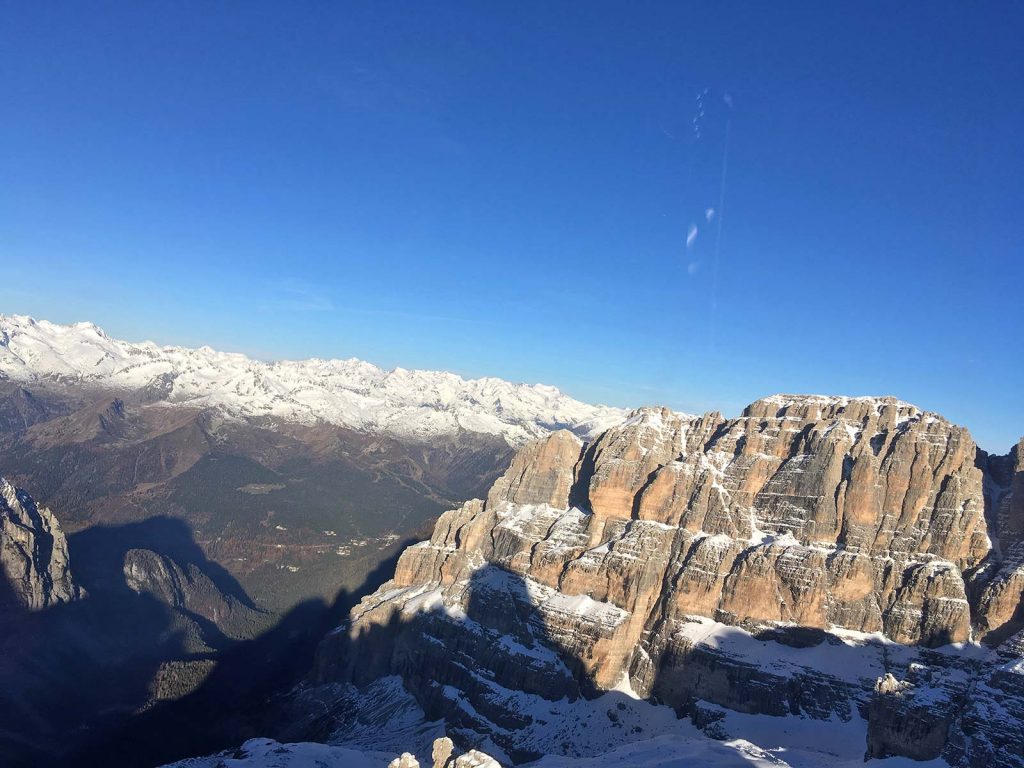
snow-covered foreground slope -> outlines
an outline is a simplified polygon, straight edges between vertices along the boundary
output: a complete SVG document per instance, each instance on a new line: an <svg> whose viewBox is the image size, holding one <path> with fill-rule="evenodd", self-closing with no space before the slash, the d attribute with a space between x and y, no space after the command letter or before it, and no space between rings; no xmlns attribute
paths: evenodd
<svg viewBox="0 0 1024 768"><path fill-rule="evenodd" d="M815 720L796 716L778 717L723 712L721 740L711 739L689 721L678 719L670 708L639 700L625 687L590 700L548 702L537 699L522 702L544 716L543 723L524 736L523 748L554 749L560 744L569 746L573 755L548 754L523 768L788 768L852 768L863 765L866 723L857 716L848 722ZM280 743L271 739L252 739L239 747L212 756L188 759L172 765L176 768L306 768L384 768L402 752L414 753L424 768L431 768L430 743L443 732L443 722L429 722L395 678L381 680L360 693L351 692L357 713L330 737L331 743ZM943 760L919 762L901 757L872 761L879 768L949 768Z"/></svg>
<svg viewBox="0 0 1024 768"><path fill-rule="evenodd" d="M744 740L718 742L707 738L670 735L624 745L605 754L589 758L545 757L527 768L780 768L806 766L810 768L852 768L863 765L863 759L850 756L848 760L830 758L826 753L812 749L794 749L801 754L798 762L789 762L783 758L783 749L767 752ZM365 752L315 743L283 744L267 739L252 739L237 749L209 757L189 759L173 765L180 768L386 768L393 757L386 753ZM903 758L893 758L874 762L880 768L949 768L942 760L919 762Z"/></svg>
<svg viewBox="0 0 1024 768"><path fill-rule="evenodd" d="M668 736L628 745L602 756L591 758L546 758L534 764L535 768L567 768L581 766L588 768L621 768L627 766L638 768L751 768L787 766L746 742L719 743L704 737L691 738ZM186 760L173 765L178 768L387 768L393 757L387 754L362 752L315 743L282 744L268 739L252 739L239 748L209 757ZM429 768L430 763L419 762L422 767Z"/></svg>
<svg viewBox="0 0 1024 768"><path fill-rule="evenodd" d="M382 768L388 764L391 757L383 753L365 752L315 743L281 744L270 739L258 739L249 740L239 748L208 757L189 759L172 765L182 768L232 768L236 766L250 768Z"/></svg>
<svg viewBox="0 0 1024 768"><path fill-rule="evenodd" d="M597 433L624 418L623 410L578 402L551 386L515 384L496 378L464 379L452 373L401 369L386 371L358 359L263 362L240 354L219 352L209 348L162 347L152 342L133 343L112 339L92 323L61 325L17 315L0 315L0 379L29 383L42 381L125 390L145 390L150 397L167 402L217 408L237 417L272 417L303 423L327 423L418 440L465 431L503 436L513 446L561 427L582 435Z"/></svg>

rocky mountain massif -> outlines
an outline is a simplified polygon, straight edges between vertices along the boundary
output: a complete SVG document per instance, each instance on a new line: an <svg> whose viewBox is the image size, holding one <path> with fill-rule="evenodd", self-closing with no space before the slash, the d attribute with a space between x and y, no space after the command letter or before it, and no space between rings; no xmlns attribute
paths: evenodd
<svg viewBox="0 0 1024 768"><path fill-rule="evenodd" d="M1024 443L1004 458L986 456L962 427L893 399L774 396L750 405L740 418L683 417L664 410L643 410L588 443L565 431L526 445L486 497L441 515L430 540L404 550L392 581L364 600L321 646L312 680L297 700L364 702L336 707L334 724L310 715L325 738L344 742L353 719L366 718L367 692L396 675L429 722L440 720L460 744L483 748L507 765L564 755L591 758L652 737L639 725L623 729L617 706L608 706L607 739L574 740L581 722L563 715L569 701L578 713L613 696L644 699L669 707L715 738L753 740L779 765L835 765L900 756L956 766L1024 766L1024 641L1021 606L1024 583ZM782 748L790 731L804 735Z"/></svg>
<svg viewBox="0 0 1024 768"><path fill-rule="evenodd" d="M405 550L392 579L351 611L350 621L322 642L309 681L272 710L263 732L283 740L329 741L334 746L249 742L238 756L217 758L266 765L313 758L330 763L343 752L382 766L403 751L430 765L433 740L449 733L462 749L481 748L505 765L858 765L864 758L931 760L935 766L1022 766L1024 588L1024 444L1005 457L979 452L966 430L895 400L775 396L752 404L738 420L646 409L623 421L623 414L574 402L547 388L397 370L389 374L357 361L268 364L210 351L113 341L92 325L57 326L24 318L0 319L0 456L5 474L59 512L67 544L24 492L4 492L3 754L42 765L41 745L91 740L78 763L151 764L141 748L286 686L324 624L378 578L367 575L445 507L429 541ZM171 758L191 745L237 743L253 733L253 720L239 721L200 741L178 741L146 753ZM348 589L329 609L297 603ZM251 672L258 665L273 682L253 689ZM125 716L143 724L134 731L119 730Z"/></svg>

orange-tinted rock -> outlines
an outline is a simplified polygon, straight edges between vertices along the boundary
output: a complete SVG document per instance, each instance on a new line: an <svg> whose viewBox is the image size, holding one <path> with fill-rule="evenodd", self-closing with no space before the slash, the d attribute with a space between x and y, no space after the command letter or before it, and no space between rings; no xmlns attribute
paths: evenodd
<svg viewBox="0 0 1024 768"><path fill-rule="evenodd" d="M985 512L983 464L968 431L892 398L842 398L775 396L755 402L738 419L726 420L715 414L687 419L664 409L643 409L585 446L569 433L557 433L523 448L483 503L471 502L441 517L430 542L405 551L393 582L381 589L433 589L449 609L468 612L473 580L482 568L499 568L526 584L523 599L533 604L549 633L599 687L612 687L641 655L653 666L677 629L693 615L750 628L784 626L880 632L901 643L935 645L972 638L972 618L964 575L993 560ZM993 578L984 601L976 606L982 630L1017 611L1024 576L1002 570L1002 581ZM395 610L369 597L354 613L355 628L386 619ZM1006 520L1016 519L1010 490L1000 496ZM585 606L589 613L560 610L559 605Z"/></svg>

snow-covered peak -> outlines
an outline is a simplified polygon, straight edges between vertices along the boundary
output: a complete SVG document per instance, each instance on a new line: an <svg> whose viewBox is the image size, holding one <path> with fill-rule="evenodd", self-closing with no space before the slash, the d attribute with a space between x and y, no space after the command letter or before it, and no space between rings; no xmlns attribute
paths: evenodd
<svg viewBox="0 0 1024 768"><path fill-rule="evenodd" d="M21 382L45 381L128 390L149 389L160 394L165 402L217 408L235 417L272 417L303 423L323 422L419 440L466 431L503 436L513 446L563 427L583 436L593 435L623 420L624 410L581 403L551 386L516 384L495 378L465 379L453 373L396 368L390 372L359 359L262 362L237 353L220 352L205 346L198 349L114 340L92 323L58 324L17 315L0 315L0 377Z"/></svg>

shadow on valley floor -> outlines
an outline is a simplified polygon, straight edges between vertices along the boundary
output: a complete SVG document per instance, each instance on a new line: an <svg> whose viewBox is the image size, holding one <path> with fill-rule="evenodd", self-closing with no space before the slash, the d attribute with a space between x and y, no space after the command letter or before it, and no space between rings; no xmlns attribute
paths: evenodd
<svg viewBox="0 0 1024 768"><path fill-rule="evenodd" d="M0 629L0 764L7 766L64 765L70 749L118 730L125 721L149 702L161 678L166 690L168 672L187 675L212 664L218 653L236 644L213 621L175 598L175 591L199 583L207 589L202 596L218 608L249 616L258 615L244 591L220 566L205 559L182 520L160 517L122 526L102 526L74 535L68 541L76 581L86 590L81 599L32 612L16 606L10 595L0 594L4 606ZM134 590L128 586L125 570L128 557L143 567L143 578L161 588ZM0 590L11 591L5 580L0 578ZM220 594L212 583L228 592Z"/></svg>
<svg viewBox="0 0 1024 768"><path fill-rule="evenodd" d="M95 578L83 579L88 593L78 600L34 612L11 608L5 611L0 636L0 711L5 712L0 725L0 742L6 765L44 765L58 762L39 747L55 751L77 739L84 729L101 729L144 703L149 696L149 686L163 659L185 655L187 627L182 623L176 625L171 610L151 595L134 593L123 584L109 579L109 571L121 567L115 563L95 569Z"/></svg>
<svg viewBox="0 0 1024 768"><path fill-rule="evenodd" d="M123 566L125 555L132 549L148 550L170 558L182 567L195 566L226 596L230 596L250 609L257 609L251 599L236 579L221 564L208 559L195 540L187 524L182 520L167 516L153 516L141 521L118 526L95 526L69 536L69 548L73 554L74 573L77 581L91 593L101 591L105 594L130 591L124 579Z"/></svg>
<svg viewBox="0 0 1024 768"><path fill-rule="evenodd" d="M280 696L288 692L310 669L316 649L325 634L341 622L353 606L392 576L398 553L378 565L360 588L352 592L341 590L330 604L322 600L307 600L291 610L271 629L251 640L237 642L220 653L212 670L200 686L183 698L162 703L132 717L117 728L98 733L62 763L69 766L117 766L146 768L179 759L235 746L246 739L274 730Z"/></svg>

